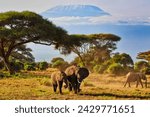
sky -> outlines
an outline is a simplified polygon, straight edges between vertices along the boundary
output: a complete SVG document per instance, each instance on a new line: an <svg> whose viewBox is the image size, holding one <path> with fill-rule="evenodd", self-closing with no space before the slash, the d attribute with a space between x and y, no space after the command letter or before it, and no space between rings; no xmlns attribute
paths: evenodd
<svg viewBox="0 0 150 117"><path fill-rule="evenodd" d="M54 0L56 1L52 0L0 0L0 12L4 12L6 11L13 10L18 11L29 10L33 11L37 13L40 13L46 10L55 6L61 5L76 4L83 4L94 5L99 7L111 14L114 17L105 17L101 19L104 20L120 20L118 19L122 20L123 19L129 21L139 21L150 22L150 15L149 11L150 7L150 0L111 0ZM98 20L102 18L96 17L91 19L93 24L95 22L99 23L102 22Z"/></svg>
<svg viewBox="0 0 150 117"><path fill-rule="evenodd" d="M100 8L111 15L95 17L66 17L52 18L48 18L51 20L57 25L64 27L68 32L69 33L96 33L101 31L102 32L109 32L117 34L122 37L122 41L118 43L118 51L127 52L131 53L134 59L135 59L136 54L141 50L141 51L145 51L149 49L150 41L150 34L146 37L144 36L150 33L150 27L149 29L150 23L150 0L0 0L0 12L4 12L12 10L17 11L22 11L26 10L33 11L40 14L45 11L56 6L63 5L92 5L96 6ZM57 50L53 53L48 53L44 54L45 50L49 51L53 50L52 46L51 48L43 46L39 46L31 44L29 44L29 47L32 47L33 51L33 55L34 54L37 61L44 60L49 60L49 56L53 57L54 56L59 56L59 52ZM143 35L139 35L138 41L134 37L137 33L141 33L141 30ZM74 57L74 55L69 56L65 58L68 60ZM85 26L89 27L91 28L86 28ZM77 27L74 30L73 27ZM124 45L129 45L127 46L129 47L125 46ZM121 30L120 32L118 31ZM142 45L144 44L145 46Z"/></svg>

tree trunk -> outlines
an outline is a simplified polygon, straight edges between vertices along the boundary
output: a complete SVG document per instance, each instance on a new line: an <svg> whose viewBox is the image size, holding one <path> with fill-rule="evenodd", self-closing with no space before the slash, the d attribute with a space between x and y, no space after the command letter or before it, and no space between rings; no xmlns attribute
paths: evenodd
<svg viewBox="0 0 150 117"><path fill-rule="evenodd" d="M10 64L9 59L5 57L4 58L4 64L10 75L13 75L15 72Z"/></svg>
<svg viewBox="0 0 150 117"><path fill-rule="evenodd" d="M81 55L79 53L78 55L83 65L84 67L85 65L84 61Z"/></svg>

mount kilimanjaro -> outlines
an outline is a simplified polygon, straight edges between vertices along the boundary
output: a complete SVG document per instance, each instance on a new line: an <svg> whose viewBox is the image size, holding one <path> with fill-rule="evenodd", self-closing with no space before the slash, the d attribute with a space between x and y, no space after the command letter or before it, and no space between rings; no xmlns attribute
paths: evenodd
<svg viewBox="0 0 150 117"><path fill-rule="evenodd" d="M78 17L90 17L97 16L110 15L110 14L104 11L98 7L91 5L65 5L63 6L57 6L47 10L41 13L42 16L46 18L55 17L66 17L64 16L73 17L71 16Z"/></svg>

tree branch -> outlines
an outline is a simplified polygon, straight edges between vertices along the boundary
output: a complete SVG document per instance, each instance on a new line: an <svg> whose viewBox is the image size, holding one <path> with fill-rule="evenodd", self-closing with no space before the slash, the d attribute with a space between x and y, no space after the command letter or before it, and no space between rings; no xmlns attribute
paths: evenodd
<svg viewBox="0 0 150 117"><path fill-rule="evenodd" d="M52 41L51 43L46 43L38 42L34 42L32 43L38 44L47 45L48 46L52 45Z"/></svg>

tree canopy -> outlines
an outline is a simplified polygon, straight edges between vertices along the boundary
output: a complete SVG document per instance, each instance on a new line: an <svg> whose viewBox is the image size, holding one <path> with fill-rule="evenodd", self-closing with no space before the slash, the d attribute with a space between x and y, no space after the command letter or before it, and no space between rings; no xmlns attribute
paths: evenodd
<svg viewBox="0 0 150 117"><path fill-rule="evenodd" d="M87 61L82 59L88 59L88 61L102 62L109 58L110 58L110 53L114 50L116 49L116 44L119 40L120 42L120 37L116 35L112 34L107 34L99 33L101 34L97 34L81 35L69 35L71 36L71 40L80 40L78 41L77 41L79 46L72 46L70 49L75 53L76 53L84 65L87 64L83 62Z"/></svg>
<svg viewBox="0 0 150 117"><path fill-rule="evenodd" d="M142 52L138 53L137 58L138 59L143 59L149 62L150 62L150 51L145 51L147 52Z"/></svg>
<svg viewBox="0 0 150 117"><path fill-rule="evenodd" d="M11 56L13 52L18 51L19 48L21 48L21 46L31 42L38 44L49 45L55 45L55 48L57 48L64 45L67 40L68 40L68 36L66 31L59 27L58 27L51 22L47 20L42 18L43 17L35 13L27 11L20 12L10 11L11 12L0 13L0 54L4 61L5 65L11 74L13 71L10 66L9 57ZM32 56L28 54L28 56Z"/></svg>
<svg viewBox="0 0 150 117"><path fill-rule="evenodd" d="M130 55L125 53L119 54L121 53L117 53L112 57L111 61L115 63L119 63L121 65L125 68L129 67L133 67L134 63Z"/></svg>

